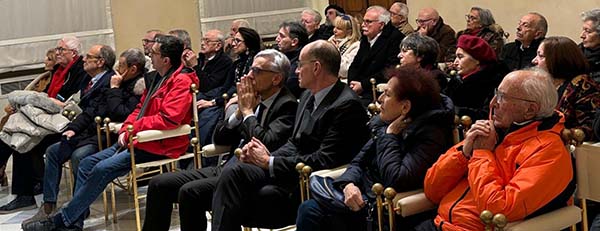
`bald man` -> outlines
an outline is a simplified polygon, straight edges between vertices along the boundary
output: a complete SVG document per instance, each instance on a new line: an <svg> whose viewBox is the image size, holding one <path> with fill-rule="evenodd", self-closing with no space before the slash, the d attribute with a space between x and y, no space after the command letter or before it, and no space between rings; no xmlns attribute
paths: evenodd
<svg viewBox="0 0 600 231"><path fill-rule="evenodd" d="M422 35L431 37L437 41L440 47L440 52L438 56L438 62L451 62L454 60L457 40L455 31L448 25L444 23L442 17L440 17L438 12L433 8L424 8L419 11L416 21L417 28L415 32L417 32Z"/></svg>

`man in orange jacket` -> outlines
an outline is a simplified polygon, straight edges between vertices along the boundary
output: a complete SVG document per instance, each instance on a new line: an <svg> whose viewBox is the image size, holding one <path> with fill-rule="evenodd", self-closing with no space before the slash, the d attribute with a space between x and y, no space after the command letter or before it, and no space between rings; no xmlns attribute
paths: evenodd
<svg viewBox="0 0 600 231"><path fill-rule="evenodd" d="M510 72L500 84L490 105L491 112L489 120L478 120L466 134L464 141L454 146L439 158L437 162L428 170L425 180L424 190L428 199L439 205L438 213L434 220L429 220L416 227L417 230L484 230L484 225L479 218L479 214L484 210L505 214L509 222L520 220L541 214L565 206L574 190L574 178L571 157L561 141L560 132L564 127L564 116L554 110L557 100L557 94L549 74L536 70Z"/></svg>

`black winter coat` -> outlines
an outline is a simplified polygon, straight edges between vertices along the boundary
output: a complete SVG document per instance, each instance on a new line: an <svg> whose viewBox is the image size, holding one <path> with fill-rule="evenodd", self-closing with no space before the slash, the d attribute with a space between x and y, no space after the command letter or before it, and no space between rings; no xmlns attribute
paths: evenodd
<svg viewBox="0 0 600 231"><path fill-rule="evenodd" d="M373 137L365 144L360 152L353 160L343 175L334 181L334 185L341 191L349 183L354 183L370 200L374 200L375 196L370 189L374 183L381 183L385 187L393 187L398 193L423 188L424 177L428 168L432 166L441 154L445 152L452 144L452 131L454 116L452 101L444 96L442 105L435 109L426 112L416 118L399 135L385 134L388 124L380 120L379 116L374 117L369 124L371 128Z"/></svg>

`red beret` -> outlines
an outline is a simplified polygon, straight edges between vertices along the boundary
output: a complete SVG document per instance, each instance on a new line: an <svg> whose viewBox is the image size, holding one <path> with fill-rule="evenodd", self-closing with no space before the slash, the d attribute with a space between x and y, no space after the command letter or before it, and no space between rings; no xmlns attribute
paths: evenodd
<svg viewBox="0 0 600 231"><path fill-rule="evenodd" d="M482 63L489 63L496 62L496 55L494 51L488 43L484 40L476 36L468 35L461 35L458 39L457 47L461 48L467 53L475 59Z"/></svg>

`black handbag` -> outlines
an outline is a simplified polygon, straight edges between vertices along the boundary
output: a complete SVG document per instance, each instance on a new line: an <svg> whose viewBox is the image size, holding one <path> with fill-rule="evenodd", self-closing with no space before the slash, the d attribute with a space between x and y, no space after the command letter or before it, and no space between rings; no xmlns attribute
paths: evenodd
<svg viewBox="0 0 600 231"><path fill-rule="evenodd" d="M330 177L323 177L315 175L310 177L309 186L310 184L310 197L316 201L321 207L335 213L348 213L353 211L348 207L344 204L344 194L334 187L333 184L334 179Z"/></svg>

